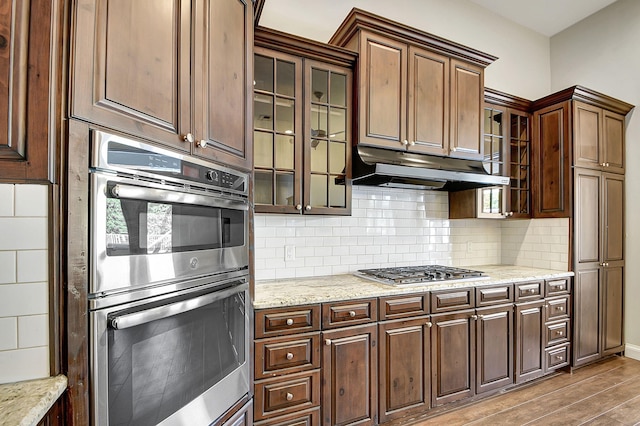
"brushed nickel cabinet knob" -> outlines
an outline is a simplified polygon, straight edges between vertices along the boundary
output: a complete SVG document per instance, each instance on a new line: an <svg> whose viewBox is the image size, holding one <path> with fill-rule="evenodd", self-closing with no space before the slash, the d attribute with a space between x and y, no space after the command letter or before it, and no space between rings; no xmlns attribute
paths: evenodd
<svg viewBox="0 0 640 426"><path fill-rule="evenodd" d="M292 318L291 320L290 318L286 320L286 325L290 326L293 325L294 322Z"/></svg>
<svg viewBox="0 0 640 426"><path fill-rule="evenodd" d="M293 399L294 395L291 393L287 393L286 395L286 399L287 401L291 401Z"/></svg>
<svg viewBox="0 0 640 426"><path fill-rule="evenodd" d="M332 343L331 339L326 339L325 341L325 345L328 346L330 346Z"/></svg>
<svg viewBox="0 0 640 426"><path fill-rule="evenodd" d="M186 142L193 143L195 139L192 133L186 133L188 134L184 135L183 140Z"/></svg>
<svg viewBox="0 0 640 426"><path fill-rule="evenodd" d="M286 355L286 359L288 360L292 360L294 357L293 353L288 352Z"/></svg>
<svg viewBox="0 0 640 426"><path fill-rule="evenodd" d="M352 319L353 318L356 316L356 312L354 311L349 311L349 315Z"/></svg>
<svg viewBox="0 0 640 426"><path fill-rule="evenodd" d="M432 321L431 323L430 321L426 323L426 326L430 328L433 326Z"/></svg>

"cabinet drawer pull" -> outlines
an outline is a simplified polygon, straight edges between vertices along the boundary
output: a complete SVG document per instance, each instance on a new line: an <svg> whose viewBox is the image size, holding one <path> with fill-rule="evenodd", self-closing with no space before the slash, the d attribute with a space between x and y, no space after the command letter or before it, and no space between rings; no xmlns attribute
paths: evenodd
<svg viewBox="0 0 640 426"><path fill-rule="evenodd" d="M601 165L599 166L605 167L606 165L606 163L604 162L599 164Z"/></svg>
<svg viewBox="0 0 640 426"><path fill-rule="evenodd" d="M555 309L558 311L562 312L564 309L564 307L562 306L557 306Z"/></svg>
<svg viewBox="0 0 640 426"><path fill-rule="evenodd" d="M310 211L312 209L311 205L306 205L305 208L306 211Z"/></svg>
<svg viewBox="0 0 640 426"><path fill-rule="evenodd" d="M294 320L290 318L286 320L286 325L290 326L294 324Z"/></svg>
<svg viewBox="0 0 640 426"><path fill-rule="evenodd" d="M291 393L287 393L286 395L286 399L287 401L291 401L293 399L294 395Z"/></svg>
<svg viewBox="0 0 640 426"><path fill-rule="evenodd" d="M293 360L294 356L294 354L289 352L286 355L286 359L289 360Z"/></svg>
<svg viewBox="0 0 640 426"><path fill-rule="evenodd" d="M302 209L302 205L300 204L298 204L295 206L296 210L301 211Z"/></svg>
<svg viewBox="0 0 640 426"><path fill-rule="evenodd" d="M417 143L414 141L413 141L409 142L410 147L411 146L413 146Z"/></svg>
<svg viewBox="0 0 640 426"><path fill-rule="evenodd" d="M428 321L430 322L426 322L426 326L430 328L433 326L432 322Z"/></svg>
<svg viewBox="0 0 640 426"><path fill-rule="evenodd" d="M557 331L556 334L559 336L563 336L563 331L559 330L561 331Z"/></svg>
<svg viewBox="0 0 640 426"><path fill-rule="evenodd" d="M535 293L536 290L533 288L531 288L526 291L529 293Z"/></svg>
<svg viewBox="0 0 640 426"><path fill-rule="evenodd" d="M477 320L479 318L478 315L472 315L469 317L473 320Z"/></svg>
<svg viewBox="0 0 640 426"><path fill-rule="evenodd" d="M184 135L183 140L186 142L193 143L195 139L192 133L186 133L188 134Z"/></svg>
<svg viewBox="0 0 640 426"><path fill-rule="evenodd" d="M325 345L328 346L330 346L332 343L331 339L326 339L325 341Z"/></svg>
<svg viewBox="0 0 640 426"><path fill-rule="evenodd" d="M205 148L207 145L207 141L203 139L198 142L198 146L201 148Z"/></svg>
<svg viewBox="0 0 640 426"><path fill-rule="evenodd" d="M356 316L356 312L354 311L349 311L349 315L352 319L353 318Z"/></svg>
<svg viewBox="0 0 640 426"><path fill-rule="evenodd" d="M554 358L559 361L562 361L563 360L563 356L559 355L556 355Z"/></svg>
<svg viewBox="0 0 640 426"><path fill-rule="evenodd" d="M408 139L407 141L406 139L402 141L402 145L407 146L409 144Z"/></svg>

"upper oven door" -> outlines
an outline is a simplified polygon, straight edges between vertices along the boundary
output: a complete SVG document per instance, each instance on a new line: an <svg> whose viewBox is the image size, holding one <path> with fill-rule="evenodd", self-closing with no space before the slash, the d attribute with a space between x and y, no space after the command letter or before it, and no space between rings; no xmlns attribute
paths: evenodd
<svg viewBox="0 0 640 426"><path fill-rule="evenodd" d="M246 199L210 192L184 189L180 187L94 171L91 175L92 192L91 225L91 247L92 251L90 293L107 295L117 291L126 291L166 282L243 269L248 266L248 203Z"/></svg>

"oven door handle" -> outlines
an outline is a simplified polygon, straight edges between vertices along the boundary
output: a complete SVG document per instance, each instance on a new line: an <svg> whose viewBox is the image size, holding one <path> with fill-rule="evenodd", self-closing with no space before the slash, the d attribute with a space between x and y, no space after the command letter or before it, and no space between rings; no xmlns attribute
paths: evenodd
<svg viewBox="0 0 640 426"><path fill-rule="evenodd" d="M171 203L188 204L221 208L228 208L238 210L248 210L248 202L220 197L165 190L160 189L143 187L119 183L112 186L109 191L112 196L119 199L129 199L140 200L163 203Z"/></svg>
<svg viewBox="0 0 640 426"><path fill-rule="evenodd" d="M191 299L181 301L157 307L142 311L126 314L111 316L108 317L107 322L110 328L120 330L148 323L157 320L166 318L197 309L241 292L245 291L248 287L248 283L241 281L243 284L210 293Z"/></svg>

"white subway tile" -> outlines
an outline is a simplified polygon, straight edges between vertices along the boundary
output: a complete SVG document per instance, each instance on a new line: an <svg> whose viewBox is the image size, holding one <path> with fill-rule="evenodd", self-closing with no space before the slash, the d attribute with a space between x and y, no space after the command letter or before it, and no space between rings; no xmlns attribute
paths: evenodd
<svg viewBox="0 0 640 426"><path fill-rule="evenodd" d="M8 317L4 318L0 318L0 351L11 350L17 349L18 345L18 336L17 317ZM2 368L0 366L0 371Z"/></svg>
<svg viewBox="0 0 640 426"><path fill-rule="evenodd" d="M0 251L0 284L15 283L17 282L16 251Z"/></svg>
<svg viewBox="0 0 640 426"><path fill-rule="evenodd" d="M47 218L17 218L0 218L0 235L3 235L0 239L0 250L18 250L47 249Z"/></svg>
<svg viewBox="0 0 640 426"><path fill-rule="evenodd" d="M47 256L48 252L45 250L24 250L17 252L17 281L20 283L37 282L48 281L48 260Z"/></svg>
<svg viewBox="0 0 640 426"><path fill-rule="evenodd" d="M18 317L18 344L19 348L24 348L40 346L48 346L48 315L33 315L31 316L24 316Z"/></svg>
<svg viewBox="0 0 640 426"><path fill-rule="evenodd" d="M37 185L27 184L25 185L15 185L15 216L28 217L48 217L48 185Z"/></svg>
<svg viewBox="0 0 640 426"><path fill-rule="evenodd" d="M48 287L46 283L31 283L29 284L12 284L0 285L0 312L2 316L16 316L27 315L44 314L48 312Z"/></svg>
<svg viewBox="0 0 640 426"><path fill-rule="evenodd" d="M0 383L8 383L47 377L50 375L49 368L49 352L47 346L40 347L0 352Z"/></svg>
<svg viewBox="0 0 640 426"><path fill-rule="evenodd" d="M11 184L0 184L0 217L10 217L14 216L14 191L15 185Z"/></svg>

